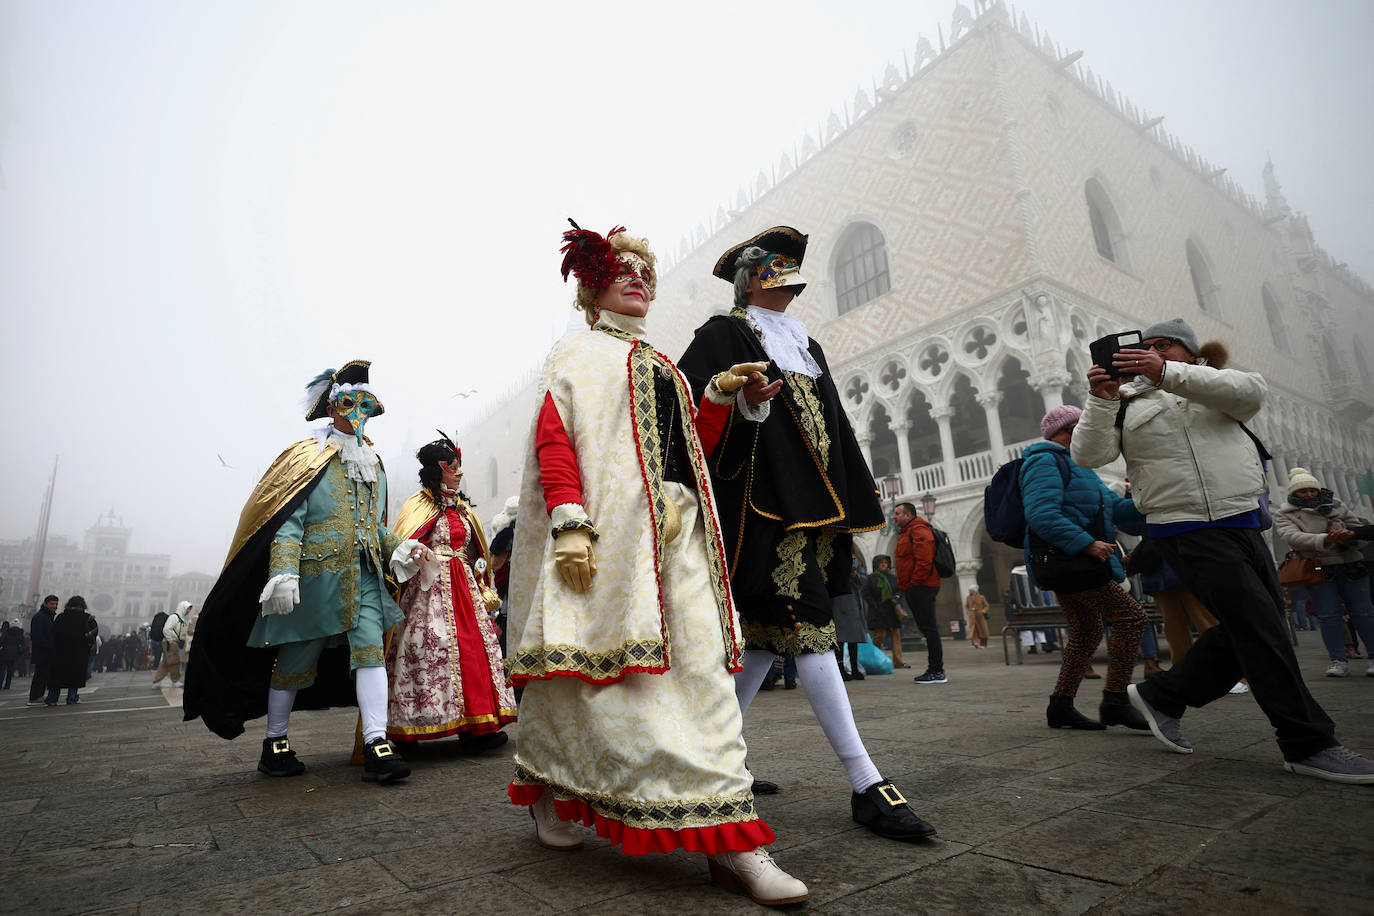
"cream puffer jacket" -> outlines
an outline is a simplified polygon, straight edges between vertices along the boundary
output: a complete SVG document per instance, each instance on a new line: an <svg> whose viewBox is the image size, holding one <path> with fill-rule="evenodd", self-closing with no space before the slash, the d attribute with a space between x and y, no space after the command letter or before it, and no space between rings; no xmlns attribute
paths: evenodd
<svg viewBox="0 0 1374 916"><path fill-rule="evenodd" d="M1256 446L1240 425L1259 412L1267 394L1267 382L1256 373L1169 361L1160 386L1130 398L1121 431L1114 424L1122 401L1091 396L1072 438L1071 455L1077 465L1099 468L1124 455L1136 507L1145 514L1150 524L1219 520L1255 510L1266 482Z"/></svg>
<svg viewBox="0 0 1374 916"><path fill-rule="evenodd" d="M1363 562L1363 554L1354 542L1344 548L1324 543L1329 523L1329 530L1341 530L1361 526L1365 522L1356 516L1338 499L1333 499L1331 515L1323 515L1315 509L1298 507L1286 501L1274 516L1275 529L1291 549L1307 557L1319 560L1325 566Z"/></svg>

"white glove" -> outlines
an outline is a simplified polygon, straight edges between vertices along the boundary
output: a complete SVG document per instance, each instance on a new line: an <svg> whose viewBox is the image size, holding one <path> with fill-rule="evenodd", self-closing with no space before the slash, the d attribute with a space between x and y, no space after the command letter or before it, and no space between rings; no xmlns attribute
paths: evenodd
<svg viewBox="0 0 1374 916"><path fill-rule="evenodd" d="M277 579L273 584L271 593L262 603L262 614L290 614L300 602L299 579L294 576L284 576Z"/></svg>

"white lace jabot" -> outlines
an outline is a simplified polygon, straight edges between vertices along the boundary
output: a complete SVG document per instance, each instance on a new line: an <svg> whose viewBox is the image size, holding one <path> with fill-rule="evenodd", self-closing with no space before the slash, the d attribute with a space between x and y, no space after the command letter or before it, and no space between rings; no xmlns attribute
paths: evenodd
<svg viewBox="0 0 1374 916"><path fill-rule="evenodd" d="M799 373L814 379L822 375L822 370L809 352L809 335L805 326L801 321L784 313L749 305L746 310L748 318L762 333L761 343L770 360L781 370Z"/></svg>

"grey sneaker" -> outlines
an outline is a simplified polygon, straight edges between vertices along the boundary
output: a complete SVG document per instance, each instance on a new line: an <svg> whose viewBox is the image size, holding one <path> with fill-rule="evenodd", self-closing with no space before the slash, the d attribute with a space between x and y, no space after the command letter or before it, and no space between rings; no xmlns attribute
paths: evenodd
<svg viewBox="0 0 1374 916"><path fill-rule="evenodd" d="M1165 715L1154 708L1139 695L1137 685L1132 684L1127 686L1127 693L1133 707L1142 714L1154 736L1171 750L1180 754L1193 754L1193 746L1182 736L1179 720Z"/></svg>
<svg viewBox="0 0 1374 916"><path fill-rule="evenodd" d="M1326 677L1344 677L1348 676L1348 662L1344 660L1332 660L1325 672Z"/></svg>
<svg viewBox="0 0 1374 916"><path fill-rule="evenodd" d="M942 684L947 683L948 679L943 671L929 671L913 678L914 682L920 684Z"/></svg>
<svg viewBox="0 0 1374 916"><path fill-rule="evenodd" d="M1294 773L1347 784L1374 784L1374 761L1355 753L1344 746L1338 745L1319 752L1299 762L1284 762L1284 769Z"/></svg>

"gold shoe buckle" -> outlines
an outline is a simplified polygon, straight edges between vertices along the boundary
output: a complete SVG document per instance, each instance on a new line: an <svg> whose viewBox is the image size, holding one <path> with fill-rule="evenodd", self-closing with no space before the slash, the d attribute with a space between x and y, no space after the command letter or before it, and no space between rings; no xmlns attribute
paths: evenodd
<svg viewBox="0 0 1374 916"><path fill-rule="evenodd" d="M288 740L284 738L273 740L270 749L273 754L282 754L290 752L291 748Z"/></svg>
<svg viewBox="0 0 1374 916"><path fill-rule="evenodd" d="M879 793L890 806L895 807L907 805L907 801L898 789L891 782L878 786Z"/></svg>
<svg viewBox="0 0 1374 916"><path fill-rule="evenodd" d="M394 752L389 743L379 743L372 748L375 757L380 758L392 756Z"/></svg>

